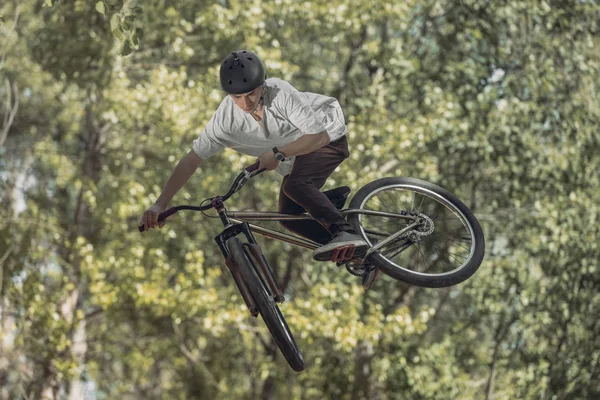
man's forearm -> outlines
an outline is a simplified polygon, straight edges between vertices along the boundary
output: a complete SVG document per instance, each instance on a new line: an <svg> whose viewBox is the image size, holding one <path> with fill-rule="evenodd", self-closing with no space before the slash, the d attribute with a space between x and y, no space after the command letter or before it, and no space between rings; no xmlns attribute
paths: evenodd
<svg viewBox="0 0 600 400"><path fill-rule="evenodd" d="M171 200L175 195L185 184L194 173L200 164L200 158L192 151L182 158L176 166L164 187L161 194L157 200L156 204L166 207Z"/></svg>
<svg viewBox="0 0 600 400"><path fill-rule="evenodd" d="M330 139L328 133L325 131L315 135L310 134L306 134L301 137L295 141L284 146L277 148L287 157L297 156L310 153L330 143Z"/></svg>

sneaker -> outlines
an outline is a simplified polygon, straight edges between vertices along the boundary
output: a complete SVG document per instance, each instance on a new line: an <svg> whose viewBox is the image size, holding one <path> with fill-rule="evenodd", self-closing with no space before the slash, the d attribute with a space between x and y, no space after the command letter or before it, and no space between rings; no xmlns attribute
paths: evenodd
<svg viewBox="0 0 600 400"><path fill-rule="evenodd" d="M328 243L314 250L312 255L314 260L319 261L341 261L344 259L350 259L365 253L368 248L368 244L359 235L350 233L345 231L341 231L334 235L332 240Z"/></svg>

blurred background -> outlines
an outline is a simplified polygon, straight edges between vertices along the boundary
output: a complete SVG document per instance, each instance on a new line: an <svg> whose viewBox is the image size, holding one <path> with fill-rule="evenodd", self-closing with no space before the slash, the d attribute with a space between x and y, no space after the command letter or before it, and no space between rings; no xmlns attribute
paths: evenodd
<svg viewBox="0 0 600 400"><path fill-rule="evenodd" d="M599 265L600 75L600 6L597 1L576 0L452 1L282 0L148 1L101 0L4 0L0 8L0 399L600 399L600 277ZM293 373L276 348L261 320L250 317L213 240L222 227L219 221L181 212L162 229L139 235L137 225L143 211L153 203L178 160L187 152L224 96L218 81L218 64L228 52L243 48L255 51L265 61L269 76L287 79L298 89L338 97L346 114L352 155L334 174L324 189L346 184L355 191L374 178L410 175L448 188L476 212L487 239L486 257L476 276L450 289L423 289L381 277L369 291L363 291L359 279L330 263L313 263L309 251L258 237L287 294L282 309L307 362L305 372ZM224 191L241 169L255 161L227 150L205 163L171 204L193 204ZM280 178L272 172L254 180L231 201L231 208L276 210Z"/></svg>

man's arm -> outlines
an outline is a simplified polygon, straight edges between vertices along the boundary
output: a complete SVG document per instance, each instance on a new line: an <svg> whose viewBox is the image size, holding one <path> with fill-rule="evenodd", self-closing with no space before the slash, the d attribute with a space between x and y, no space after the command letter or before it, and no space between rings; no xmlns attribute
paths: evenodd
<svg viewBox="0 0 600 400"><path fill-rule="evenodd" d="M155 204L144 213L141 219L140 223L147 230L156 226L161 227L164 225L165 221L158 225L158 215L165 210L169 202L184 185L194 173L202 161L192 149L188 154L181 159L173 171Z"/></svg>
<svg viewBox="0 0 600 400"><path fill-rule="evenodd" d="M188 154L181 159L173 171L155 204L156 204L165 208L178 191L179 191L194 173L202 161L192 149Z"/></svg>
<svg viewBox="0 0 600 400"><path fill-rule="evenodd" d="M330 138L326 130L317 134L305 134L295 141L284 146L277 148L287 157L297 156L310 153L330 143Z"/></svg>
<svg viewBox="0 0 600 400"><path fill-rule="evenodd" d="M305 134L295 141L277 149L287 157L302 155L313 152L330 143L328 132L324 131L318 134ZM273 151L267 151L258 157L259 164L259 168L265 168L269 170L275 169L279 163L275 158Z"/></svg>

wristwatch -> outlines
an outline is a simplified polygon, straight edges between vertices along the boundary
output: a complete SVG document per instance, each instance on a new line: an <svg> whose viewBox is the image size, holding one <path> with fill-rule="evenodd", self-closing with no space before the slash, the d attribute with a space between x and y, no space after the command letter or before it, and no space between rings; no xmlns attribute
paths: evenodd
<svg viewBox="0 0 600 400"><path fill-rule="evenodd" d="M275 157L276 160L282 162L286 160L286 159L285 155L281 152L280 151L277 147L273 147L272 151L273 150Z"/></svg>

